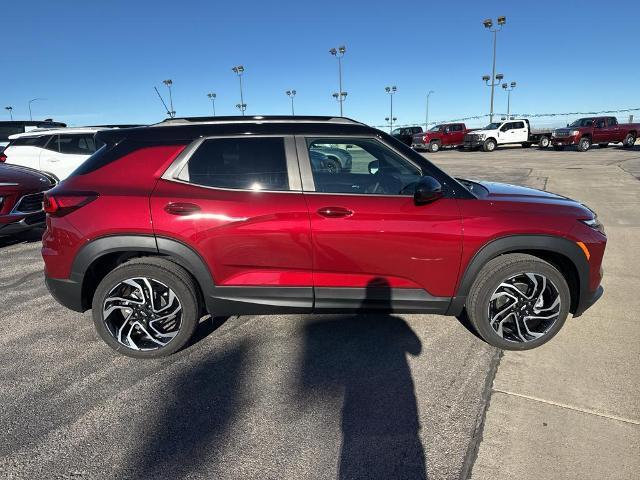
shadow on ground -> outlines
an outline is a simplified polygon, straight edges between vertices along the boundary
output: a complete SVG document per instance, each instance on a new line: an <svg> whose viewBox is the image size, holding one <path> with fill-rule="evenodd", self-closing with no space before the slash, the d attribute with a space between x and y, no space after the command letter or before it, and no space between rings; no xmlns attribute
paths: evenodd
<svg viewBox="0 0 640 480"><path fill-rule="evenodd" d="M5 247L22 243L27 243L40 242L44 233L44 229L40 228L35 228L18 234L7 236L0 236L0 249Z"/></svg>

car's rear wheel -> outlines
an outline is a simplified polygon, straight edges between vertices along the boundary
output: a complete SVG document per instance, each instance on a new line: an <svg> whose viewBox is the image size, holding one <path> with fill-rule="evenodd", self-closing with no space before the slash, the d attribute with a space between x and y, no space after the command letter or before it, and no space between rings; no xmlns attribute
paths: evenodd
<svg viewBox="0 0 640 480"><path fill-rule="evenodd" d="M548 147L550 143L550 139L546 136L542 136L540 139L538 144L539 148L546 148Z"/></svg>
<svg viewBox="0 0 640 480"><path fill-rule="evenodd" d="M200 311L196 284L188 272L181 267L165 259L145 257L126 262L107 274L97 287L92 303L93 319L97 332L108 345L120 353L135 358L155 358L167 356L179 350L189 341L198 323Z"/></svg>
<svg viewBox="0 0 640 480"><path fill-rule="evenodd" d="M493 139L486 139L483 145L483 150L486 152L491 152L495 150L496 146L496 141Z"/></svg>
<svg viewBox="0 0 640 480"><path fill-rule="evenodd" d="M636 139L635 135L632 133L628 133L630 134L627 134L623 142L623 147L628 148L630 148L634 146Z"/></svg>
<svg viewBox="0 0 640 480"><path fill-rule="evenodd" d="M429 151L433 153L438 152L440 149L440 142L436 141L432 141L429 145Z"/></svg>
<svg viewBox="0 0 640 480"><path fill-rule="evenodd" d="M579 140L578 145L577 147L578 151L584 152L588 150L591 146L591 141L588 137L584 137Z"/></svg>
<svg viewBox="0 0 640 480"><path fill-rule="evenodd" d="M496 258L487 263L477 276L469 294L466 307L469 318L479 335L491 345L508 350L527 350L544 344L557 334L568 316L571 299L567 282L559 271L552 265L536 257L525 254L508 254Z"/></svg>

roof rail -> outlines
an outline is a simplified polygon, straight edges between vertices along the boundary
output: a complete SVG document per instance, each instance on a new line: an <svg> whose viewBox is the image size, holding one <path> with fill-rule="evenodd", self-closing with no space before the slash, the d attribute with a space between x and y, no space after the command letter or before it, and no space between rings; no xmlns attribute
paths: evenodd
<svg viewBox="0 0 640 480"><path fill-rule="evenodd" d="M346 117L314 116L299 116L277 115L268 115L264 116L258 115L256 116L227 116L205 117L186 117L168 118L160 122L152 125L156 126L182 125L195 124L237 123L288 123L292 122L307 123L339 123L364 125L360 122Z"/></svg>

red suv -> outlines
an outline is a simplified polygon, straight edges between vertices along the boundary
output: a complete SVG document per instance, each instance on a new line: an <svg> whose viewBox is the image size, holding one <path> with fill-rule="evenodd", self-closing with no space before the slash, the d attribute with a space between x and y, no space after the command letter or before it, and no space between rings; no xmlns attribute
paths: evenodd
<svg viewBox="0 0 640 480"><path fill-rule="evenodd" d="M203 315L376 311L460 315L465 311L479 335L491 344L504 349L528 349L543 344L557 333L569 313L578 316L601 296L601 265L607 237L593 212L580 203L552 193L504 184L453 179L396 138L347 118L307 117L219 117L169 120L154 126L102 131L97 136L105 145L60 185L46 195L47 228L42 246L48 289L61 304L79 312L92 309L95 326L105 342L121 353L139 358L166 356L185 346ZM352 157L352 169L329 169L309 157L317 144L346 150Z"/></svg>

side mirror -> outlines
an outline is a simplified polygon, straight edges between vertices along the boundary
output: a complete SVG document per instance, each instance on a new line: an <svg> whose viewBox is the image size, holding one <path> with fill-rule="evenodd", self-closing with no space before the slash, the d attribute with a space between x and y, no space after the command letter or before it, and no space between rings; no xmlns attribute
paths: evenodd
<svg viewBox="0 0 640 480"><path fill-rule="evenodd" d="M424 205L435 201L443 197L444 194L442 189L442 185L434 178L430 176L423 176L416 186L414 194L414 201L416 205Z"/></svg>
<svg viewBox="0 0 640 480"><path fill-rule="evenodd" d="M378 160L374 160L368 163L368 170L370 174L376 174L379 169L379 162Z"/></svg>

